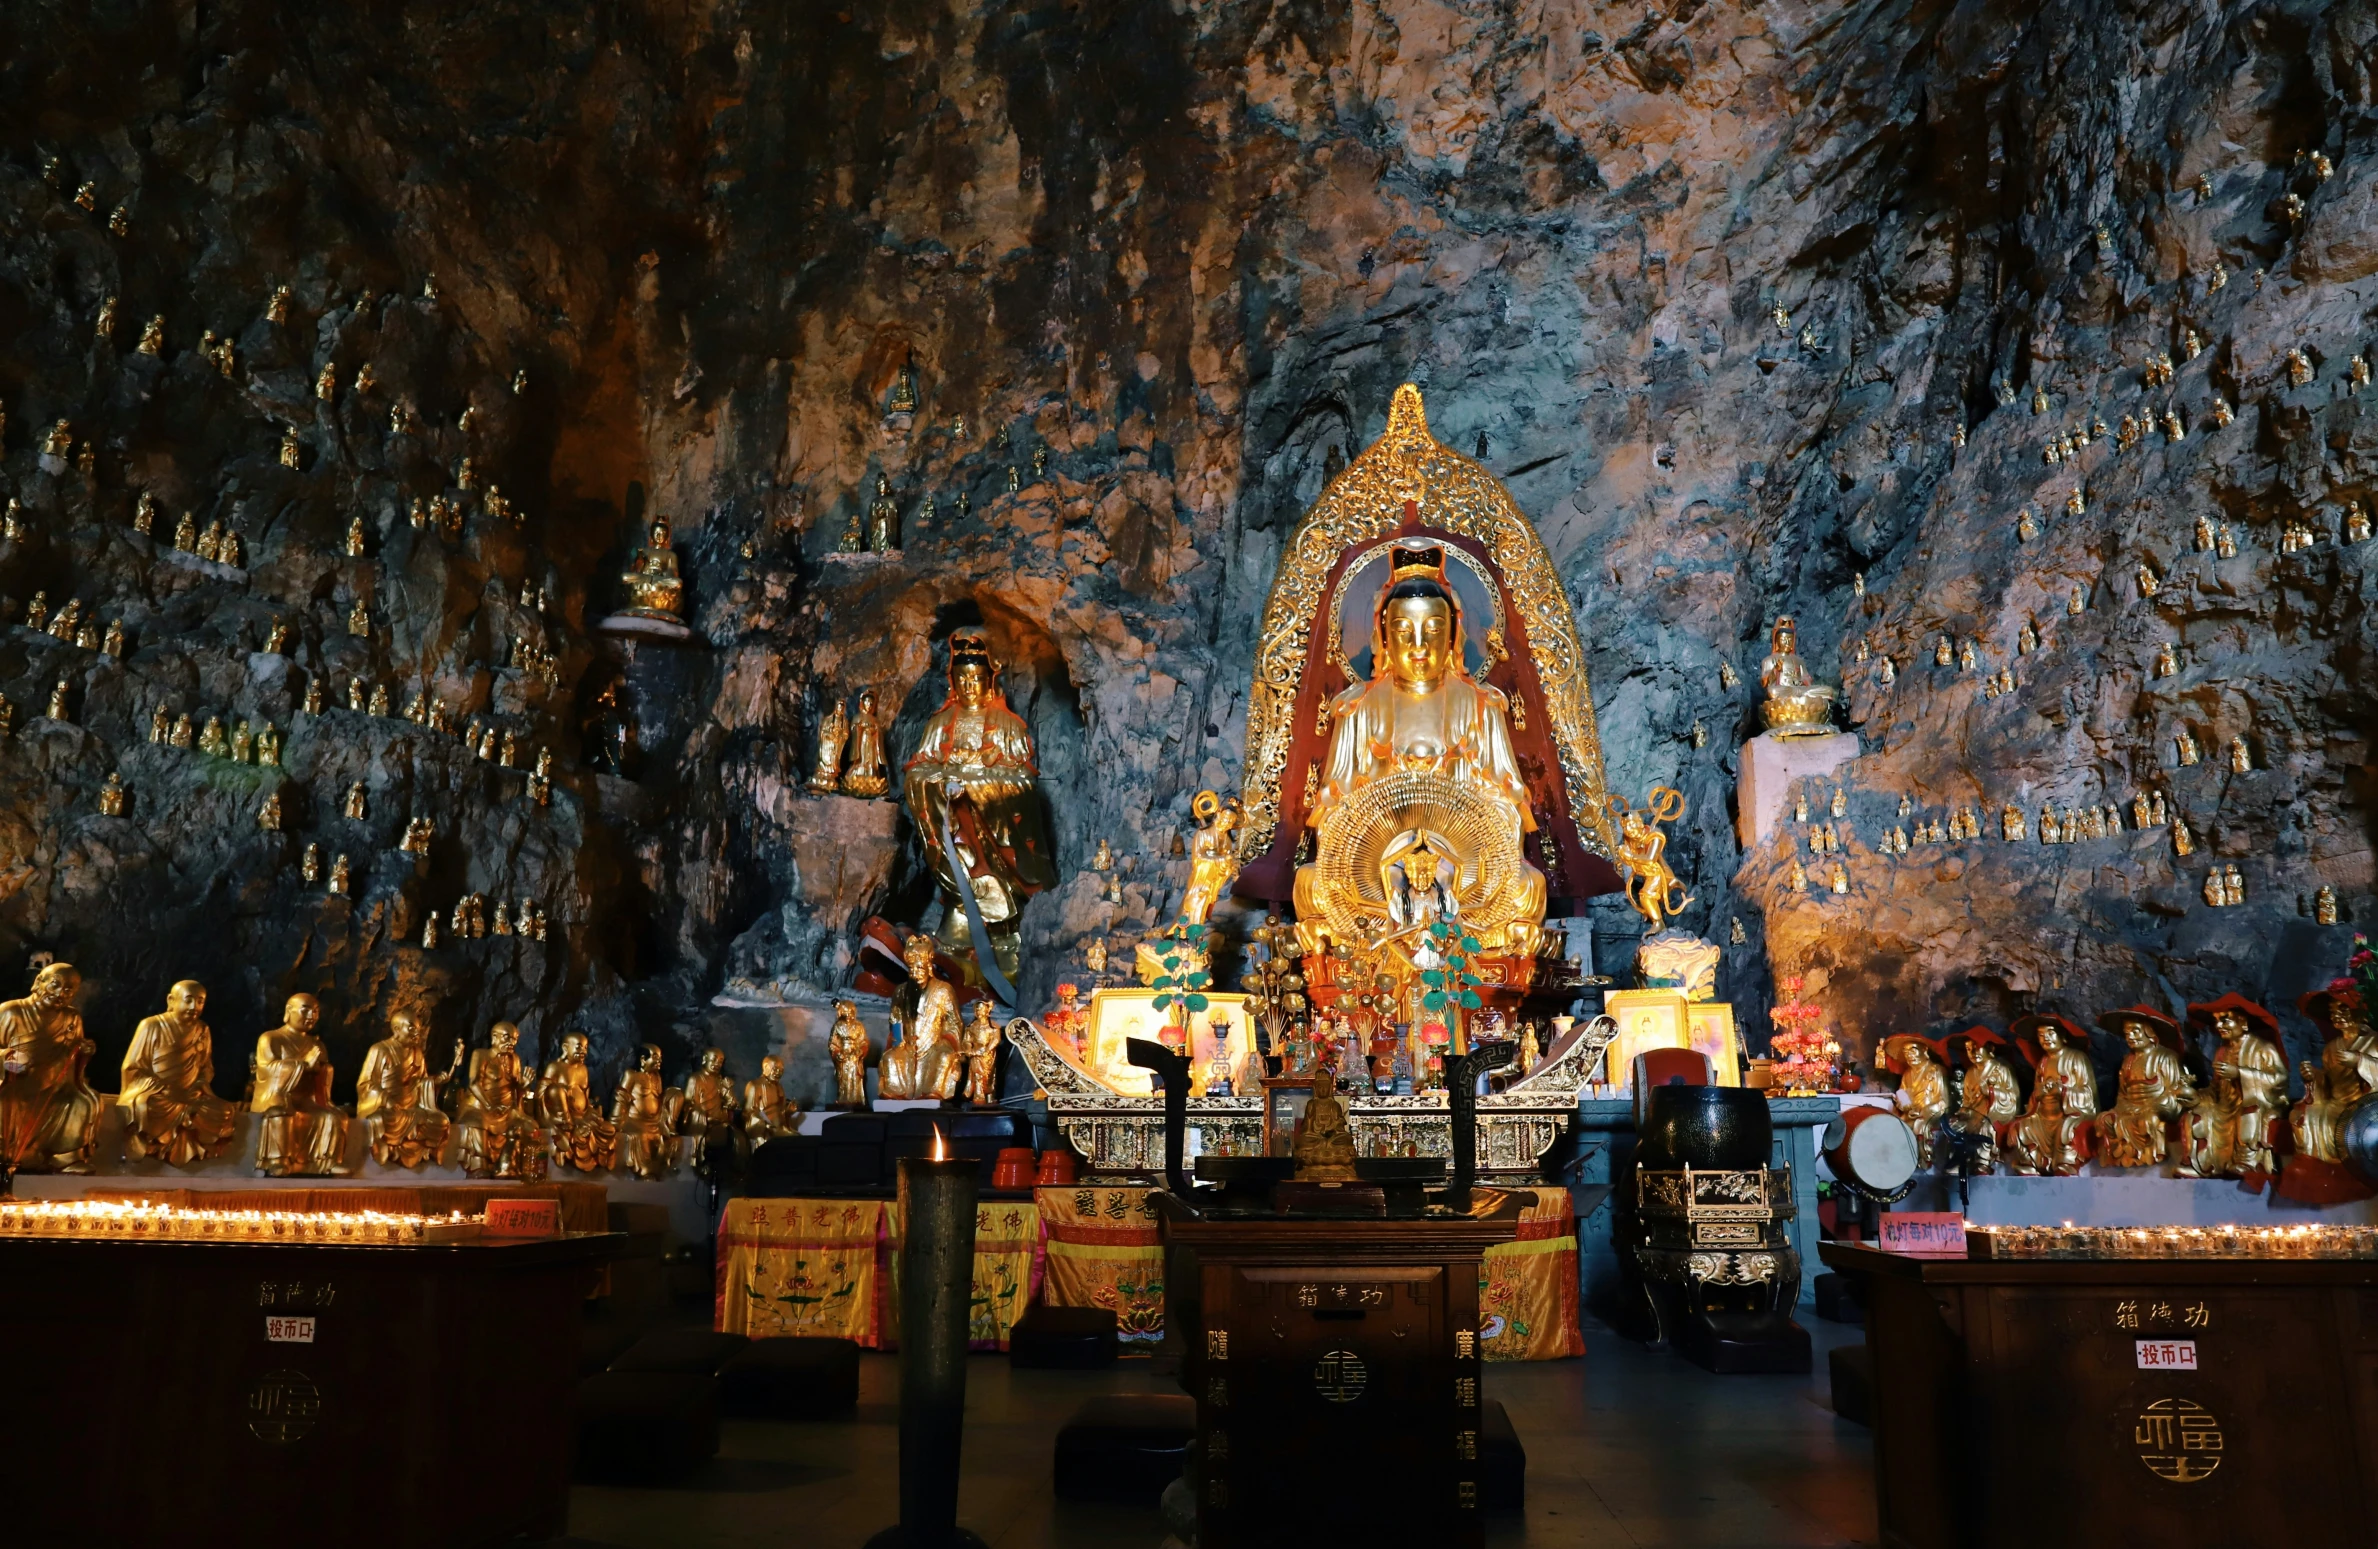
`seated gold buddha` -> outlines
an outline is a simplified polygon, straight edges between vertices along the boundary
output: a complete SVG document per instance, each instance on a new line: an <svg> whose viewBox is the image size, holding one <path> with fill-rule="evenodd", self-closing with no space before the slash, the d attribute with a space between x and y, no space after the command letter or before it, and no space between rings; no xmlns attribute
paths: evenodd
<svg viewBox="0 0 2378 1549"><path fill-rule="evenodd" d="M1833 731L1831 720L1836 690L1817 681L1796 650L1796 622L1791 615L1778 617L1771 635L1771 651L1761 664L1760 679L1767 695L1761 710L1765 725L1779 736L1825 735Z"/></svg>
<svg viewBox="0 0 2378 1549"><path fill-rule="evenodd" d="M671 547L671 528L665 519L655 519L650 529L648 544L633 551L628 570L621 575L629 593L630 604L627 611L630 615L680 622L684 590L677 559Z"/></svg>
<svg viewBox="0 0 2378 1549"><path fill-rule="evenodd" d="M1432 546L1393 547L1390 578L1374 609L1372 677L1346 691L1330 706L1328 747L1307 820L1315 832L1314 860L1296 870L1294 893L1299 941L1310 952L1332 937L1371 945L1414 932L1450 912L1491 951L1526 957L1536 950L1547 900L1545 876L1523 858L1523 835L1534 828L1527 789L1512 746L1505 697L1464 670L1460 605L1445 575L1442 549ZM1406 908L1406 891L1436 882L1453 898L1451 910Z"/></svg>

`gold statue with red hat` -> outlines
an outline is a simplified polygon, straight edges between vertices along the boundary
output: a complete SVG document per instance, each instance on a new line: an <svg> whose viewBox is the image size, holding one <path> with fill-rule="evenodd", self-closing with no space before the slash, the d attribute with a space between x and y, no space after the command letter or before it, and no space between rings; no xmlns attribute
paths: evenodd
<svg viewBox="0 0 2378 1549"><path fill-rule="evenodd" d="M2087 1052L2088 1040L2085 1030L2060 1016L2034 1014L2015 1020L2011 1032L2032 1045L2034 1070L2032 1094L2024 1115L2007 1132L2014 1173L2054 1176L2074 1176L2089 1155L2092 1119L2098 1108L2095 1067Z"/></svg>
<svg viewBox="0 0 2378 1549"><path fill-rule="evenodd" d="M1975 1026L1955 1037L1964 1048L1965 1066L1957 1079L1958 1105L1944 1123L1957 1138L1959 1170L1968 1176L1988 1174L1996 1170L2000 1127L2014 1122L2022 1113L2023 1102L2019 1078L2008 1058L2009 1046L2005 1038L1987 1027Z"/></svg>
<svg viewBox="0 0 2378 1549"><path fill-rule="evenodd" d="M2092 1121L2097 1160L2108 1167L2161 1166L2169 1155L2169 1121L2186 1110L2195 1097L2194 1084L2178 1053L2179 1027L2171 1018L2142 1004L2100 1015L2099 1025L2123 1037L2129 1049L2120 1067L2116 1103Z"/></svg>
<svg viewBox="0 0 2378 1549"><path fill-rule="evenodd" d="M2212 1054L2213 1082L2197 1096L2188 1116L2184 1136L2183 1176L2235 1178L2274 1170L2273 1137L2286 1111L2287 1073L2277 1020L2268 1010L2232 992L2208 1003L2190 1004L2188 1012L2191 1024L2210 1028L2217 1041Z"/></svg>
<svg viewBox="0 0 2378 1549"><path fill-rule="evenodd" d="M1881 1048L1884 1067L1898 1075L1900 1083L1896 1100L1901 1114L1917 1142L1919 1168L1931 1166L1942 1122L1952 1106L1952 1093L1948 1069L1940 1046L1917 1034L1897 1034L1886 1037Z"/></svg>
<svg viewBox="0 0 2378 1549"><path fill-rule="evenodd" d="M2378 1038L2373 1038L2361 1008L2359 991L2350 979L2339 979L2298 999L2299 1010L2324 1033L2321 1061L2300 1063L2305 1092L2290 1114L2290 1128L2296 1152L2287 1165L2291 1173L2305 1160L2334 1166L2344 1161L2344 1121L2347 1111L2378 1087Z"/></svg>

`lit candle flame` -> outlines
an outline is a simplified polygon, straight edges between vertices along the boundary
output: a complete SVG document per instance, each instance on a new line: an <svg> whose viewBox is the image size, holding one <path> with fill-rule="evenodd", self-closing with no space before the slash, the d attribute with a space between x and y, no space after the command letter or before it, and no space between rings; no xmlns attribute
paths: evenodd
<svg viewBox="0 0 2378 1549"><path fill-rule="evenodd" d="M934 1141L931 1159L935 1161L945 1161L950 1157L945 1139L937 1124L932 1126Z"/></svg>

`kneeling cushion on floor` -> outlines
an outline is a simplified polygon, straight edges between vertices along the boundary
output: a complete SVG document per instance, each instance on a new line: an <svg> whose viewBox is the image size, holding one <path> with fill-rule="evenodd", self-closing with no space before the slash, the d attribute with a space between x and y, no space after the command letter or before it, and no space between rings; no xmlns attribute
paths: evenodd
<svg viewBox="0 0 2378 1549"><path fill-rule="evenodd" d="M1116 1316L1111 1309L1056 1307L1037 1304L1028 1307L1010 1331L1009 1352L1012 1366L1057 1369L1089 1369L1113 1364L1118 1359L1119 1347Z"/></svg>
<svg viewBox="0 0 2378 1549"><path fill-rule="evenodd" d="M1873 1380L1870 1347L1865 1344L1837 1346L1828 1353L1832 1405L1839 1418L1871 1427L1873 1422Z"/></svg>
<svg viewBox="0 0 2378 1549"><path fill-rule="evenodd" d="M674 1482L692 1473L717 1452L719 1441L718 1384L713 1377L697 1373L613 1370L589 1376L578 1385L576 1405L576 1474L591 1483L640 1485Z"/></svg>
<svg viewBox="0 0 2378 1549"><path fill-rule="evenodd" d="M612 1362L609 1370L620 1372L675 1372L715 1375L751 1342L746 1336L695 1328L658 1329L645 1335Z"/></svg>
<svg viewBox="0 0 2378 1549"><path fill-rule="evenodd" d="M724 1363L719 1372L721 1407L726 1414L743 1418L812 1419L843 1413L856 1406L859 1380L859 1347L851 1339L823 1337L772 1337L751 1340Z"/></svg>
<svg viewBox="0 0 2378 1549"><path fill-rule="evenodd" d="M1117 1500L1152 1506L1159 1501L1167 1484L1180 1476L1187 1446L1196 1429L1196 1406L1186 1394L1101 1395L1086 1402L1058 1432L1055 1444L1054 1487L1060 1498Z"/></svg>
<svg viewBox="0 0 2378 1549"><path fill-rule="evenodd" d="M1526 1454L1503 1403L1489 1399L1481 1404L1478 1459L1478 1476L1483 1504L1488 1511L1518 1511L1524 1509Z"/></svg>

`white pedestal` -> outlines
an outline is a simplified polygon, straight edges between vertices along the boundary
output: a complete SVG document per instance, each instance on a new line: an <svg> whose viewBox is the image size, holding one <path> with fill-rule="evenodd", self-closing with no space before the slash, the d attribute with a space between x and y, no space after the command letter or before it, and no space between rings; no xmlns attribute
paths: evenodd
<svg viewBox="0 0 2378 1549"><path fill-rule="evenodd" d="M1738 834L1746 852L1766 841L1782 816L1794 781L1829 775L1857 757L1862 747L1856 733L1784 738L1770 732L1751 739L1742 750L1738 780Z"/></svg>

